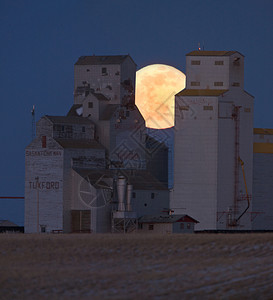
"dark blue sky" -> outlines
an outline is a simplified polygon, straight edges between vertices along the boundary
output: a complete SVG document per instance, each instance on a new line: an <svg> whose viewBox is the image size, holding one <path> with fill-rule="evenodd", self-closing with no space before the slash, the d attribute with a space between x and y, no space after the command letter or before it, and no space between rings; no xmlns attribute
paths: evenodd
<svg viewBox="0 0 273 300"><path fill-rule="evenodd" d="M140 68L151 63L167 63L185 72L185 54L197 48L199 42L205 46L205 50L236 50L245 55L245 89L255 97L255 114L254 121L255 127L273 128L272 110L273 106L273 62L272 58L273 44L273 0L238 0L234 1L178 0L153 1L149 0L107 0L94 1L90 0L56 0L38 1L0 0L0 34L1 40L0 61L1 114L0 123L1 150L0 171L0 196L24 196L24 149L31 140L31 108L35 103L37 121L43 114L56 115L65 115L73 102L73 66L79 56L95 54L99 55L130 54ZM23 223L23 202L13 200L13 212L5 199L0 202L0 219L11 218L14 222Z"/></svg>

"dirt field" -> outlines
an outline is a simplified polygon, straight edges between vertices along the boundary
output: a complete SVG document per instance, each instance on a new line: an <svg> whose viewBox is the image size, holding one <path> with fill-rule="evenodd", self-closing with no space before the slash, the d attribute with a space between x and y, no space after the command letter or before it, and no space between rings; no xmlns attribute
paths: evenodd
<svg viewBox="0 0 273 300"><path fill-rule="evenodd" d="M52 235L0 234L0 299L7 299L182 299L273 299L273 234L205 234L157 236L136 234L126 235L92 235L88 234L70 235Z"/></svg>

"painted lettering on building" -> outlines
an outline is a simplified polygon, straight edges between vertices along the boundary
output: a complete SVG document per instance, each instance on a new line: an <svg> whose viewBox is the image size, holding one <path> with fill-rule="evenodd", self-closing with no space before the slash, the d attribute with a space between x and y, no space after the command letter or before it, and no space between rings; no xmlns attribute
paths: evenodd
<svg viewBox="0 0 273 300"><path fill-rule="evenodd" d="M60 151L45 150L39 151L30 150L26 150L26 156L62 156L62 152Z"/></svg>
<svg viewBox="0 0 273 300"><path fill-rule="evenodd" d="M37 189L37 188L42 190L46 189L47 190L58 190L60 186L60 185L59 181L41 181L43 182L35 181L29 181L29 188L32 189Z"/></svg>

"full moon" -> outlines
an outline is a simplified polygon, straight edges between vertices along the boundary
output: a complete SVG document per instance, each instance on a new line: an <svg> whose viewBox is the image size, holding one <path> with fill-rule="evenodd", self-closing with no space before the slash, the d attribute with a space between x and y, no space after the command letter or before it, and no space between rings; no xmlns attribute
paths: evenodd
<svg viewBox="0 0 273 300"><path fill-rule="evenodd" d="M159 129L169 128L174 126L174 102L175 94L185 88L185 81L186 77L182 72L175 68L167 65L159 64L152 64L154 65L149 65L141 69L136 72L136 99L135 97L136 104L144 118L146 123L146 126L150 128Z"/></svg>

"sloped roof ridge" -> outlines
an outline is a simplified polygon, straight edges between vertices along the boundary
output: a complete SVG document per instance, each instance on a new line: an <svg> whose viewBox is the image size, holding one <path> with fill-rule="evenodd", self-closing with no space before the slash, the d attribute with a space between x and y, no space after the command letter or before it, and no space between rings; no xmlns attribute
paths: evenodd
<svg viewBox="0 0 273 300"><path fill-rule="evenodd" d="M183 89L183 90L179 92L176 96L218 96L223 94L227 92L228 90L209 89L208 89Z"/></svg>
<svg viewBox="0 0 273 300"><path fill-rule="evenodd" d="M128 56L132 61L136 66L136 64L135 63L129 54L125 54L127 55L98 55L84 56L80 56L75 64L76 65L98 65L117 64L121 64Z"/></svg>
<svg viewBox="0 0 273 300"><path fill-rule="evenodd" d="M195 50L186 54L186 56L229 56L234 54L237 53L243 56L240 52L231 50L232 51L228 51L224 50L223 51L199 50Z"/></svg>

